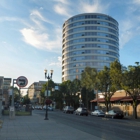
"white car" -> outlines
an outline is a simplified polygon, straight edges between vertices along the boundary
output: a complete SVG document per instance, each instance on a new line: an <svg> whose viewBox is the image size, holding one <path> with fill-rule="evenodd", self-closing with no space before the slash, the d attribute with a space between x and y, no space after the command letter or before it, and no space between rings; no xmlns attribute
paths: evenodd
<svg viewBox="0 0 140 140"><path fill-rule="evenodd" d="M36 106L35 105L35 109L40 110L42 110L42 106L38 106L40 105Z"/></svg>
<svg viewBox="0 0 140 140"><path fill-rule="evenodd" d="M48 106L48 110L53 111L53 107ZM46 110L46 105L45 106L44 104L43 109Z"/></svg>
<svg viewBox="0 0 140 140"><path fill-rule="evenodd" d="M105 114L102 110L96 110L92 112L91 111L91 115L98 116L103 116L104 118Z"/></svg>

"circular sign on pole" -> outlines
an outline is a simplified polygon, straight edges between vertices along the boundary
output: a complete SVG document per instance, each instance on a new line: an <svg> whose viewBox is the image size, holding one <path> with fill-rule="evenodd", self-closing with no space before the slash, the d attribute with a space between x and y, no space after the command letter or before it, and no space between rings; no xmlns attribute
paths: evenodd
<svg viewBox="0 0 140 140"><path fill-rule="evenodd" d="M20 87L25 87L28 83L28 81L26 77L22 76L18 77L16 80L16 84Z"/></svg>

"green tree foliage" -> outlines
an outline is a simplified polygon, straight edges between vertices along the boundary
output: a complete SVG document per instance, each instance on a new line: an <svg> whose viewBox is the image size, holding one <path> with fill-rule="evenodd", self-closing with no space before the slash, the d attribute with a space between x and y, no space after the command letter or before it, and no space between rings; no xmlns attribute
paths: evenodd
<svg viewBox="0 0 140 140"><path fill-rule="evenodd" d="M90 104L88 104L91 99L91 97L93 97L94 96L93 91L95 88L96 81L97 71L95 68L86 67L84 71L81 75L81 86L86 89L83 90L85 91L86 99L85 103L88 109L89 105Z"/></svg>
<svg viewBox="0 0 140 140"><path fill-rule="evenodd" d="M30 100L28 96L28 94L26 94L23 98L22 104L30 104Z"/></svg>
<svg viewBox="0 0 140 140"><path fill-rule="evenodd" d="M62 97L62 102L64 102L65 101L67 105L72 105L72 97L74 90L74 89L72 81L68 80L66 81L64 81L60 86L60 91L63 98Z"/></svg>
<svg viewBox="0 0 140 140"><path fill-rule="evenodd" d="M110 72L111 86L111 91L113 92L117 90L120 90L121 88L122 74L123 71L122 66L118 60L115 60L115 61L111 63L110 68Z"/></svg>
<svg viewBox="0 0 140 140"><path fill-rule="evenodd" d="M16 102L20 101L20 90L16 87L12 87L11 85L10 89L13 89L14 95L14 102ZM10 105L11 103L12 97L8 98L10 99Z"/></svg>
<svg viewBox="0 0 140 140"><path fill-rule="evenodd" d="M48 80L42 87L40 94L40 95L42 99L42 102L44 105L46 97L45 94L46 89L47 90L51 91L52 94L52 88L56 87L55 86L55 84L52 80Z"/></svg>
<svg viewBox="0 0 140 140"><path fill-rule="evenodd" d="M128 69L123 73L121 85L122 87L126 92L126 93L130 95L133 101L133 110L134 118L137 119L137 110L138 102L138 98L140 95L140 66L138 62L136 62L136 66L128 66Z"/></svg>
<svg viewBox="0 0 140 140"><path fill-rule="evenodd" d="M81 84L80 81L81 80L75 79L72 81L68 80L63 82L64 83L60 84L60 93L62 97L61 103L62 101L63 103L66 102L66 105L70 105L75 107L76 108L79 104L79 99L78 95L75 94L80 91ZM63 105L64 107L64 104Z"/></svg>
<svg viewBox="0 0 140 140"><path fill-rule="evenodd" d="M105 66L103 70L99 72L97 76L98 82L98 91L99 89L102 93L102 94L104 97L106 107L106 111L110 110L109 109L110 100L113 94L114 93L110 91L111 85L110 73L110 69L109 68Z"/></svg>
<svg viewBox="0 0 140 140"><path fill-rule="evenodd" d="M115 60L115 61L111 63L110 68L109 68L105 66L104 68L105 69L99 72L96 80L98 81L98 88L102 93L103 97L104 96L106 108L107 112L109 110L110 100L112 96L116 91L117 90L121 88L122 71L122 66L118 60Z"/></svg>

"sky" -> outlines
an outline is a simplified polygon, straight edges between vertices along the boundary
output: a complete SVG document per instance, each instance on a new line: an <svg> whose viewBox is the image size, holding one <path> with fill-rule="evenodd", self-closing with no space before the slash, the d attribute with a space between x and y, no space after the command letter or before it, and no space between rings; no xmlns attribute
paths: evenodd
<svg viewBox="0 0 140 140"><path fill-rule="evenodd" d="M73 16L84 13L99 13L106 14L112 17L118 21L119 25L119 38L120 60L121 64L125 66L131 65L135 65L135 62L140 62L140 0L0 0L0 62L0 76L4 76L5 78L9 78L16 79L20 76L25 76L28 80L28 85L25 87L29 87L33 82L43 81L47 81L44 74L44 69L47 69L49 73L52 68L54 71L52 80L57 83L61 83L61 75L62 71L61 67L62 45L62 27L64 22Z"/></svg>

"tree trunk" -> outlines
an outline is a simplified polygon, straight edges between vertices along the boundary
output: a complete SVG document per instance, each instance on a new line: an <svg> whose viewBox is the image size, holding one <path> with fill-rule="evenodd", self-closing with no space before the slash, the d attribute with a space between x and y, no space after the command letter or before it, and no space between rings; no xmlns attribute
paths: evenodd
<svg viewBox="0 0 140 140"><path fill-rule="evenodd" d="M88 93L86 89L86 104L88 110Z"/></svg>
<svg viewBox="0 0 140 140"><path fill-rule="evenodd" d="M106 105L106 111L108 112L109 111L108 102L107 100Z"/></svg>
<svg viewBox="0 0 140 140"><path fill-rule="evenodd" d="M136 120L137 118L137 105L134 105L133 108L133 115Z"/></svg>

